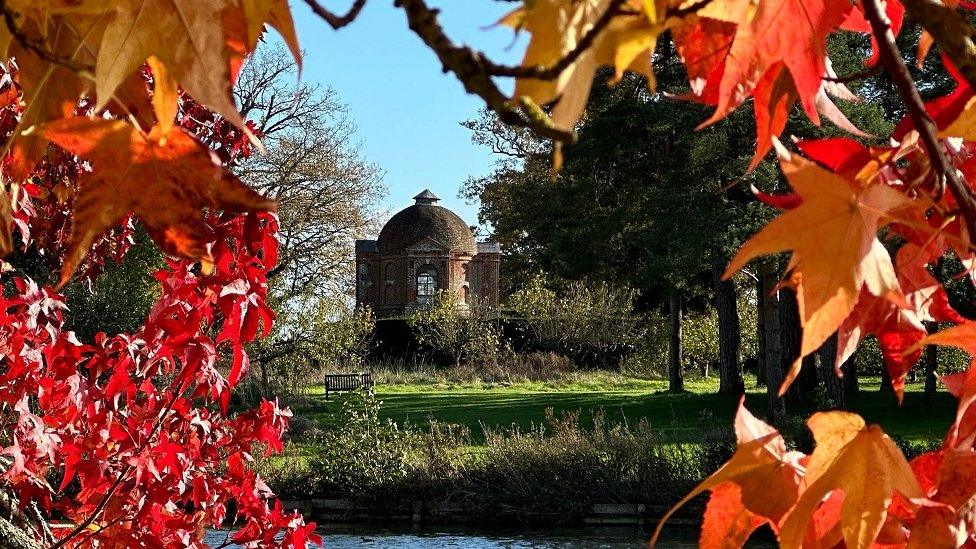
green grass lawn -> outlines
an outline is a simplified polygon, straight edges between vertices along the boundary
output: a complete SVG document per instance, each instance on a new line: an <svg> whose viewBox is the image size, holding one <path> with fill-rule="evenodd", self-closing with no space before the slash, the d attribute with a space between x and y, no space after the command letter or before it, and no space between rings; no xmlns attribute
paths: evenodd
<svg viewBox="0 0 976 549"><path fill-rule="evenodd" d="M476 441L483 438L482 425L496 428L516 425L523 428L545 421L545 408L552 407L557 413L579 410L584 425L590 420L592 411L601 409L609 420L637 421L644 418L669 441L697 440L697 434L708 425L730 425L737 405L737 399L716 395L717 378L686 380L687 394L668 394L666 381L641 379L611 374L594 373L563 381L501 384L431 382L399 384L377 384L376 394L383 401L382 414L399 422L426 423L429 419L467 425ZM862 379L862 391L851 404L852 411L858 412L870 422L880 424L890 435L913 441L941 440L955 413L955 398L942 391L933 407L924 405L921 384L909 384L903 405L899 407L892 392L878 392L879 379ZM306 417L323 426L330 425L347 394L341 393L325 401L318 386L304 403L292 405L296 415ZM761 417L766 411L765 388L756 388L753 379L747 382L747 406ZM790 410L806 416L813 410Z"/></svg>

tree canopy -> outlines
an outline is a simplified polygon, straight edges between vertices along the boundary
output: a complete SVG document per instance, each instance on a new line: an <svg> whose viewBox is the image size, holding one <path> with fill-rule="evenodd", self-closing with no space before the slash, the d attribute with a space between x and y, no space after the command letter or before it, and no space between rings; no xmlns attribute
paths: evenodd
<svg viewBox="0 0 976 549"><path fill-rule="evenodd" d="M62 264L58 285L51 288L14 271L0 300L3 488L0 540L10 546L205 546L203 528L224 524L232 507L237 527L228 540L246 545L303 547L317 538L299 514L284 511L252 467L252 453L280 451L289 413L272 400L232 414L229 395L250 364L246 345L269 333L275 316L269 304L269 275L280 255L274 197L286 201L323 182L316 176L269 196L245 184L234 169L256 151L280 110L235 104L234 85L267 26L280 34L297 63L301 56L289 6L284 0L83 0L39 2L1 1L0 56L7 60L0 83L0 125L3 137L0 253L24 244ZM718 191L740 177L783 184L755 190L753 196L781 212L734 252L726 279L759 257L790 253L781 285L795 291L802 332L798 353L779 390L785 392L805 361L836 336L839 365L868 333L877 336L897 396L923 345L939 344L975 351L972 322L958 316L931 267L954 256L971 278L976 230L976 99L976 61L967 1L907 0L536 0L517 3L501 23L530 36L522 65L506 66L450 38L425 0L396 0L408 27L501 122L553 141L516 147L552 151L550 166L592 210L593 232L627 245L630 260L648 259L641 251L687 239L672 259L644 264L645 271L679 286L679 273L717 251L729 251L752 219ZM741 407L735 422L740 450L694 492L710 491L701 541L704 546L741 545L756 528L767 523L785 547L959 546L974 537L971 515L976 368L943 378L961 404L942 447L909 463L880 428L844 411L817 413L807 421L817 443L809 457L788 450L776 430ZM59 292L75 275L87 278L130 249L137 222L168 257L155 275L160 293L140 327L81 343L64 324L64 298ZM922 26L913 61L940 62L956 83L950 93L944 77L913 72L895 40L906 18ZM871 41L862 71L852 72L832 44L849 34ZM323 22L337 30L356 20L367 0L354 0L347 14L334 14L315 0L304 1ZM671 79L672 68L688 77L678 91L700 107L678 108L653 93ZM606 65L616 89L596 88L593 104L607 106L591 119L587 114L595 73ZM594 192L593 175L621 172L619 194ZM850 136L799 131L804 118L814 127L830 122ZM686 171L697 193L662 188ZM856 90L871 100L845 113L836 102L856 99ZM50 531L43 517L55 512L71 523ZM623 227L599 208L616 199ZM887 123L853 125L871 112L883 112ZM299 220L290 220L282 234L309 235ZM618 138L574 142L588 132L620 134ZM612 96L639 93L636 112ZM734 120L752 114L754 139ZM658 142L635 149L630 142L648 133ZM953 325L928 336L926 321ZM649 92L633 84L627 72L642 76ZM287 263L293 281L305 276L295 263ZM641 207L668 212L641 219ZM671 133L667 127L701 128L700 132ZM514 93L502 92L506 78L514 79ZM694 226L714 235L694 240ZM533 175L549 171L537 158ZM47 477L61 472L58 489Z"/></svg>

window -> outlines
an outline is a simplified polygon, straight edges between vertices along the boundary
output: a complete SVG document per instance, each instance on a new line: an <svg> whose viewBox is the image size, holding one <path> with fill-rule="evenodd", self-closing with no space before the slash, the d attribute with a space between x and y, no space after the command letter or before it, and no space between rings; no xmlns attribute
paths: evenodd
<svg viewBox="0 0 976 549"><path fill-rule="evenodd" d="M395 286L390 285L385 287L384 294L384 303L387 305L391 305L395 304L396 298L396 291Z"/></svg>
<svg viewBox="0 0 976 549"><path fill-rule="evenodd" d="M421 268L418 272L416 281L417 285L417 303L429 303L435 294L437 289L437 272L432 266L426 266Z"/></svg>
<svg viewBox="0 0 976 549"><path fill-rule="evenodd" d="M368 266L365 264L360 264L359 267L359 286L358 284L359 295L361 299L365 298L366 290L369 285Z"/></svg>
<svg viewBox="0 0 976 549"><path fill-rule="evenodd" d="M393 282L395 279L395 271L394 264L391 262L386 264L385 271L385 280L388 282Z"/></svg>

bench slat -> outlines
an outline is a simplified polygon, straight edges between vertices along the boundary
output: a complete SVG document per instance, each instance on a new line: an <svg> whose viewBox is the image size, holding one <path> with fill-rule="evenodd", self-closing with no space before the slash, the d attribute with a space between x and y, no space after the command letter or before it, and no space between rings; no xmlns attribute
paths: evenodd
<svg viewBox="0 0 976 549"><path fill-rule="evenodd" d="M324 378L325 398L327 399L330 392L350 391L360 389L370 389L374 385L371 373L366 372L358 374L325 374Z"/></svg>

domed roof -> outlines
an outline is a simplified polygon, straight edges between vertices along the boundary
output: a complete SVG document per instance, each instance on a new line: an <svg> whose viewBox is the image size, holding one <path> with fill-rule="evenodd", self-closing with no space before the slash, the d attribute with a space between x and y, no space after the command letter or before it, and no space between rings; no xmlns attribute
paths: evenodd
<svg viewBox="0 0 976 549"><path fill-rule="evenodd" d="M416 244L428 237L447 247L453 252L466 252L472 255L477 253L476 241L469 227L457 214L446 208L435 204L440 199L427 189L415 197L415 204L404 209L394 215L383 227L377 239L378 251L381 255L397 255L404 254L407 248Z"/></svg>

